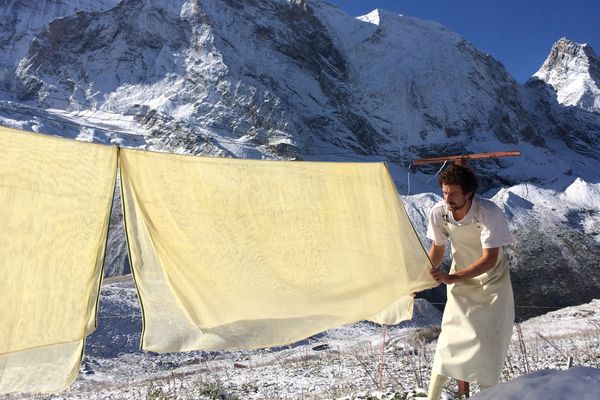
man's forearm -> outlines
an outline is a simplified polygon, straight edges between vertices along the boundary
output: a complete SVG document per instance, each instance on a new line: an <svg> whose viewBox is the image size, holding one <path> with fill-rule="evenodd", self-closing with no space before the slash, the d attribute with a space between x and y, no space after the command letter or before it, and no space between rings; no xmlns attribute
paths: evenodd
<svg viewBox="0 0 600 400"><path fill-rule="evenodd" d="M487 272L492 269L495 265L495 260L486 259L482 258L478 260L465 269L456 272L450 275L452 277L456 277L456 281L473 278Z"/></svg>
<svg viewBox="0 0 600 400"><path fill-rule="evenodd" d="M429 257L434 268L438 268L440 265L443 259L445 252L445 245L440 246L436 246L434 242L432 245L428 253Z"/></svg>
<svg viewBox="0 0 600 400"><path fill-rule="evenodd" d="M493 248L491 249L484 249L482 257L477 260L472 264L466 268L449 275L450 280L454 283L462 280L467 279L473 278L487 272L493 268L496 264L498 257L499 248Z"/></svg>

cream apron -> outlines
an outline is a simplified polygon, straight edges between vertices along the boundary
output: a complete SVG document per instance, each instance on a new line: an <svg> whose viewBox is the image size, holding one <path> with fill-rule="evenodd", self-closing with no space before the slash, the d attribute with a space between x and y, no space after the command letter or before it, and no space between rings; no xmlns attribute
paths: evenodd
<svg viewBox="0 0 600 400"><path fill-rule="evenodd" d="M507 260L500 248L496 266L482 275L447 286L448 298L442 320L441 333L438 340L432 372L464 381L473 382L488 386L498 383L511 338L514 319L514 301ZM461 226L449 224L446 209L445 223L452 245L453 262L450 273L456 272L467 267L482 256L482 250L480 237L481 229L479 222L479 202L476 203L475 223Z"/></svg>

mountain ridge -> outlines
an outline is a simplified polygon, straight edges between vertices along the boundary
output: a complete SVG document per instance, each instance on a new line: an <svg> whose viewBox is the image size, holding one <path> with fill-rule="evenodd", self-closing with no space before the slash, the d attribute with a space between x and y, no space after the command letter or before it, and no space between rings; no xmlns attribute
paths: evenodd
<svg viewBox="0 0 600 400"><path fill-rule="evenodd" d="M525 144L527 162L540 164L539 155L558 151L544 142L548 135L566 142L574 154L595 157L596 134L586 135L589 126L600 126L593 116L577 116L578 123L564 134L564 120L569 118L561 104L554 104L534 83L522 89L500 63L440 24L379 10L355 19L321 1L220 2L149 2L142 0L124 0L111 9L57 19L36 37L18 66L16 91L25 92L19 99L71 113L79 102L127 116L139 125L131 132L149 149L234 157L311 159L310 155L342 149L361 157L376 153L407 168L411 159L443 153L479 152L492 147L502 150ZM73 132L71 136L128 145L127 135ZM496 180L496 184L519 181L514 171ZM538 113L539 108L560 108L554 113ZM69 99L70 105L54 101L52 97ZM572 165L561 172L574 171Z"/></svg>

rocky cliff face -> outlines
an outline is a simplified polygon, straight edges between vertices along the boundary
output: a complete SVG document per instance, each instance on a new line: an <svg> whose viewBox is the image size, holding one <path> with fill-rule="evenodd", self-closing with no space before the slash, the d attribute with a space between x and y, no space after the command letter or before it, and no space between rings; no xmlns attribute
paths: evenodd
<svg viewBox="0 0 600 400"><path fill-rule="evenodd" d="M35 36L47 27L48 23L60 17L71 15L77 12L89 12L109 9L115 5L118 0L99 0L95 1L83 0L0 0L0 33L0 88L10 87L14 78L14 73L16 66L26 53L29 45Z"/></svg>

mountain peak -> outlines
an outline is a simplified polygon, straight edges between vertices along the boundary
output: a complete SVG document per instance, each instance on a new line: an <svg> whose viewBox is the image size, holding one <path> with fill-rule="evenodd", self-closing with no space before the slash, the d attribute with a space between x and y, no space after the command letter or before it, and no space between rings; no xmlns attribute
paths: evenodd
<svg viewBox="0 0 600 400"><path fill-rule="evenodd" d="M584 43L580 44L567 38L563 37L553 45L552 49L542 68L546 67L547 69L556 68L563 68L567 69L580 66L589 68L594 61L598 62L598 58L593 49L590 45ZM574 59L579 59L583 61L583 63L578 65L573 65L572 63Z"/></svg>
<svg viewBox="0 0 600 400"><path fill-rule="evenodd" d="M378 26L382 25L386 21L391 18L397 18L401 15L380 8L376 8L367 14L357 18L363 21L371 23Z"/></svg>
<svg viewBox="0 0 600 400"><path fill-rule="evenodd" d="M534 74L534 78L541 80L551 87L556 93L557 101L564 105L577 107L589 112L600 113L600 59L595 53L592 47L587 44L580 44L564 37L554 44L546 60L540 69Z"/></svg>

